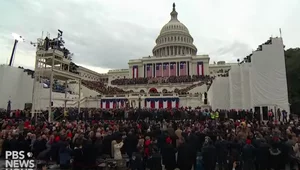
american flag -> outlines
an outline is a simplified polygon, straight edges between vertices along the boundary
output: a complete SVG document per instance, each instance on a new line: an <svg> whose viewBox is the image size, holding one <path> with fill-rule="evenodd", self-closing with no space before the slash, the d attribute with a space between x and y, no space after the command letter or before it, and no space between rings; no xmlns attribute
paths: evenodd
<svg viewBox="0 0 300 170"><path fill-rule="evenodd" d="M156 66L156 77L161 77L162 75L162 64L161 63L157 63Z"/></svg>
<svg viewBox="0 0 300 170"><path fill-rule="evenodd" d="M179 71L180 76L185 76L186 74L186 62L180 62L180 73Z"/></svg>
<svg viewBox="0 0 300 170"><path fill-rule="evenodd" d="M152 72L152 64L147 64L146 68L147 66L147 75L145 76L149 77L153 77L152 74L153 70Z"/></svg>
<svg viewBox="0 0 300 170"><path fill-rule="evenodd" d="M197 74L200 75L204 75L204 71L203 62L198 62L197 67Z"/></svg>
<svg viewBox="0 0 300 170"><path fill-rule="evenodd" d="M176 63L170 63L170 76L176 76Z"/></svg>
<svg viewBox="0 0 300 170"><path fill-rule="evenodd" d="M163 77L169 77L169 63L164 63L163 66Z"/></svg>

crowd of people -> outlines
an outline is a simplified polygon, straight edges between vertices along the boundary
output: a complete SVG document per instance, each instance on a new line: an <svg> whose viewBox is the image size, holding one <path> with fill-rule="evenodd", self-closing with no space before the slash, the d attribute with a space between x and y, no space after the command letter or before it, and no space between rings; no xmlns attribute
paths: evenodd
<svg viewBox="0 0 300 170"><path fill-rule="evenodd" d="M204 84L211 84L214 77L206 76L182 76L172 77L173 76L166 78L146 78L126 79L119 79L113 80L110 82L114 85L120 85L131 84L129 85L136 84L155 84L160 82L161 83L172 83L193 82L202 81L196 84L193 84L182 89L178 89L174 92L179 94L188 94L188 91L196 87L196 86L200 86ZM104 82L83 80L82 84L89 88L94 90L102 94L119 94L130 93L134 92L132 90L128 91L124 91L124 90L118 87L109 86L103 83ZM174 93L172 92L174 91L168 91L168 93ZM155 93L159 93L157 90ZM153 93L152 90L151 93Z"/></svg>
<svg viewBox="0 0 300 170"><path fill-rule="evenodd" d="M203 76L194 75L192 76L184 75L186 76L179 76L161 77L155 77L139 78L129 79L131 78L116 79L111 81L111 84L116 85L125 85L144 84L155 84L162 83L160 84L169 83L181 83L203 81L207 81L213 78L207 75Z"/></svg>
<svg viewBox="0 0 300 170"><path fill-rule="evenodd" d="M123 89L116 87L109 86L105 84L102 82L98 81L94 81L82 80L82 84L87 87L96 91L102 94L122 94L130 92L134 92L132 91L124 91Z"/></svg>
<svg viewBox="0 0 300 170"><path fill-rule="evenodd" d="M136 109L130 108L105 110L85 108L78 114L74 107L66 110L62 108L54 108L52 122L45 121L46 113L41 113L37 119L29 119L27 111L16 110L9 113L2 109L0 126L1 128L0 151L2 158L6 151L31 151L36 159L58 164L62 168L84 170L98 167L108 160L114 159L116 166L124 166L134 170L143 170L147 168L151 170L158 170L162 169L171 170L178 168L182 170L191 170L193 166L195 170L224 170L241 170L263 170L272 169L279 170L287 168L292 169L298 164L300 157L300 151L299 147L300 121L287 118L287 113L279 109L274 113L271 109L266 118L250 110L204 110L200 108L158 109Z"/></svg>

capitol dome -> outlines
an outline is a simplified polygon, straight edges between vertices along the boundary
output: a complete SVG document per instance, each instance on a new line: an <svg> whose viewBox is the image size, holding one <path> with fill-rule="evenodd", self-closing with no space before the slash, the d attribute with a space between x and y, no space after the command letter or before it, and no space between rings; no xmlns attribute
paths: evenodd
<svg viewBox="0 0 300 170"><path fill-rule="evenodd" d="M168 23L163 26L157 39L156 40L156 45L153 49L153 55L158 57L167 56L177 56L192 55L196 55L197 53L197 49L193 44L193 39L189 32L189 31L185 25L179 21L177 17L178 15L175 8L175 3L173 3L173 9L171 13L170 12L171 18L171 19Z"/></svg>

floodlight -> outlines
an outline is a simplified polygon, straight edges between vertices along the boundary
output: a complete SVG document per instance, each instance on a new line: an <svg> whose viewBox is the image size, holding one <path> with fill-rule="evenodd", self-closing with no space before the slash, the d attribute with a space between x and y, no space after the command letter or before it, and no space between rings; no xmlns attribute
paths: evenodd
<svg viewBox="0 0 300 170"><path fill-rule="evenodd" d="M14 39L22 42L26 40L21 36L15 33L12 33L12 35Z"/></svg>
<svg viewBox="0 0 300 170"><path fill-rule="evenodd" d="M17 44L20 40L20 42L24 42L25 39L21 36L15 33L12 33L12 35L15 41L14 40L14 45L12 51L12 53L10 59L9 66L12 66L12 64L14 56L16 49Z"/></svg>

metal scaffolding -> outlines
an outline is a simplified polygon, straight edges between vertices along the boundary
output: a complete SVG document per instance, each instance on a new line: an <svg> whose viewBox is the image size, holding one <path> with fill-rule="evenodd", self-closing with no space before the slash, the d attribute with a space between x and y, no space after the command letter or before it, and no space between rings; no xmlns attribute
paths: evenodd
<svg viewBox="0 0 300 170"><path fill-rule="evenodd" d="M72 65L72 54L63 46L64 42L62 38L62 31L59 30L58 37L51 40L48 36L44 39L42 38L38 39L37 43L30 43L37 47L36 53L35 70L33 87L32 102L32 117L36 117L46 108L42 108L41 103L42 100L47 100L49 104L48 107L48 121L52 121L53 109L53 101L64 100L64 111L66 111L67 103L69 101L74 101L78 103L78 113L80 113L81 89L81 78L79 74L72 68L69 67ZM63 98L53 98L53 85L57 81L64 82L65 90L65 94ZM68 82L73 81L77 82L79 86L78 93L78 98L74 99L69 98L68 86ZM41 96L41 91L43 87L43 81L45 80L49 81L49 96Z"/></svg>

